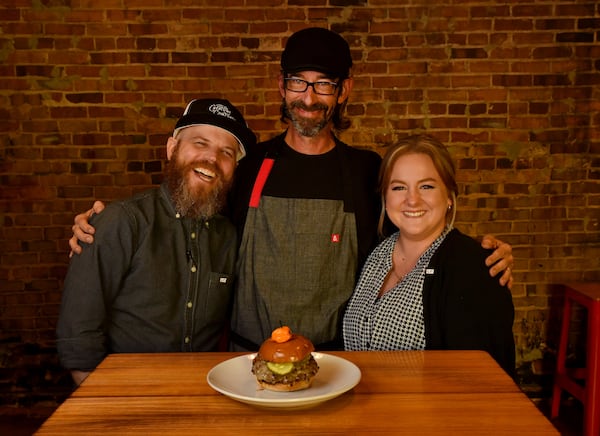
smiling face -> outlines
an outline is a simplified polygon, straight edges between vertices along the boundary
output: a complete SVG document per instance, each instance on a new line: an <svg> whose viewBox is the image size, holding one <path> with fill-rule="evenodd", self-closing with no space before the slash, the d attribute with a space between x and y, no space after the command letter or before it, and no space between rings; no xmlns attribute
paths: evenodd
<svg viewBox="0 0 600 436"><path fill-rule="evenodd" d="M212 125L199 125L185 128L179 131L176 138L170 137L167 143L167 154L168 162L166 177L177 211L186 216L194 218L207 218L215 214L223 207L227 192L231 184L236 164L236 158L239 147L237 139L226 130Z"/></svg>
<svg viewBox="0 0 600 436"><path fill-rule="evenodd" d="M311 82L326 81L340 84L333 95L325 95L317 94L310 85L304 92L296 92L285 89L284 77L280 75L279 82L280 92L283 98L282 106L284 117L290 120L293 127L299 132L301 136L314 137L330 124L334 115L337 106L342 104L347 99L352 86L352 82L350 78L343 81L332 78L320 72L314 71L302 71L289 76Z"/></svg>
<svg viewBox="0 0 600 436"><path fill-rule="evenodd" d="M452 203L449 193L431 159L428 155L420 153L410 153L399 156L393 165L384 195L386 211L389 218L400 231L402 237L417 241L433 241L441 234L445 227L448 208Z"/></svg>

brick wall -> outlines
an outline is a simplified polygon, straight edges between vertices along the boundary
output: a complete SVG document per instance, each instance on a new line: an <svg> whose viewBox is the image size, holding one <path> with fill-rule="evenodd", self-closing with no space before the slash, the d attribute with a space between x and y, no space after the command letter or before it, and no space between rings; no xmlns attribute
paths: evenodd
<svg viewBox="0 0 600 436"><path fill-rule="evenodd" d="M64 0L6 0L0 7L0 214L0 363L4 403L19 403L27 393L44 391L50 399L64 380L57 369L39 373L39 367L56 368L53 341L63 278L68 264L67 243L74 214L89 208L94 199L113 200L160 182L166 138L186 101L195 97L225 96L237 104L262 140L280 131L277 83L278 59L288 34L308 25L326 26L343 34L352 46L356 83L348 108L354 126L341 137L350 144L382 151L398 137L426 129L447 143L460 167L459 228L476 237L489 232L512 244L516 258L513 293L516 310L515 332L520 365L551 356L556 344L560 289L555 284L575 280L600 280L600 134L600 7L595 1L433 0L389 1L241 0L216 1L164 0L111 0L103 2ZM16 375L38 371L23 387Z"/></svg>

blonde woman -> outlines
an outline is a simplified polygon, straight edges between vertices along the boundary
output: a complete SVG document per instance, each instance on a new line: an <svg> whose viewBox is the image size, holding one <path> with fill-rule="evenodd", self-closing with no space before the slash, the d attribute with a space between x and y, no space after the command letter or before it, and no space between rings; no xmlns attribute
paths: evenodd
<svg viewBox="0 0 600 436"><path fill-rule="evenodd" d="M398 231L385 239L370 255L362 270L361 276L347 307L343 323L344 346L349 350L366 350L475 349L488 351L509 374L514 376L515 354L512 329L514 312L510 290L490 275L484 262L489 253L476 241L453 227L456 210L457 184L455 178L455 166L446 148L435 138L425 135L410 136L389 148L383 160L379 180L382 202L379 229L380 235L388 218Z"/></svg>

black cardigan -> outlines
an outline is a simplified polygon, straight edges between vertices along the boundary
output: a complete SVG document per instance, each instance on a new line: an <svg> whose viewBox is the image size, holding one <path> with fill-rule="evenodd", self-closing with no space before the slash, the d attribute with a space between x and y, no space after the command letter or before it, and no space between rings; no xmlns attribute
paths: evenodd
<svg viewBox="0 0 600 436"><path fill-rule="evenodd" d="M427 349L472 349L488 351L491 355L508 374L515 378L515 347L513 334L514 310L510 289L499 284L499 277L490 277L488 268L483 261L492 251L483 249L478 242L454 229L447 236L431 260L429 266L431 274L426 274L423 295L426 341Z"/></svg>

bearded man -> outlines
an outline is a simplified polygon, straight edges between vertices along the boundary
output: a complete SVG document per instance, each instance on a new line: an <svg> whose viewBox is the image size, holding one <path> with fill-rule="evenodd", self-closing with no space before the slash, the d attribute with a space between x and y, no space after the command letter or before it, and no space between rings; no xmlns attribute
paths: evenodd
<svg viewBox="0 0 600 436"><path fill-rule="evenodd" d="M342 349L340 327L344 308L351 295L363 263L378 241L376 229L380 207L377 185L380 157L375 152L352 147L340 141L335 134L350 127L350 120L343 115L354 83L351 73L352 58L349 46L342 36L330 30L312 27L300 30L289 37L281 58L281 73L278 79L279 91L282 98L281 120L289 125L281 135L257 145L240 164L232 191L232 218L242 236L238 257L237 282L232 314L231 333L232 349L255 351L272 330L283 324L308 337L319 350ZM489 258L493 276L512 263L511 247L505 244ZM501 280L510 281L510 271Z"/></svg>
<svg viewBox="0 0 600 436"><path fill-rule="evenodd" d="M91 218L96 230L94 243L83 247L81 255L72 257L65 282L57 330L57 346L62 365L70 371L77 386L108 353L137 352L209 351L217 349L227 319L232 295L237 244L235 229L228 219L219 214L225 203L237 163L245 154L246 148L255 144L255 138L238 110L226 100L206 99L192 101L186 108L166 146L168 160L165 181L160 187L139 194L127 200L112 203L101 213Z"/></svg>

